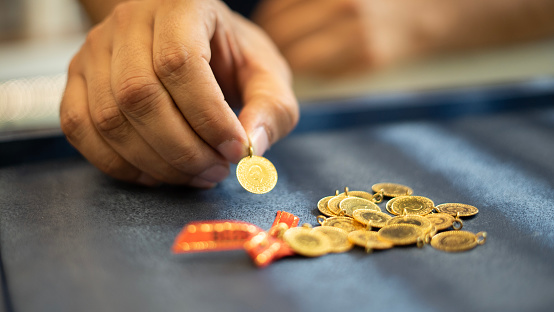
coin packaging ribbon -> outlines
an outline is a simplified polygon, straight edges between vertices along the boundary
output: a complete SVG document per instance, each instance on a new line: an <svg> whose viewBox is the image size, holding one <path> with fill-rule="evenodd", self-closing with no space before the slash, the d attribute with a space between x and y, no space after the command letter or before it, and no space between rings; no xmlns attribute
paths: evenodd
<svg viewBox="0 0 554 312"><path fill-rule="evenodd" d="M296 227L299 221L298 217L287 212L278 211L272 226L267 233L257 226L247 222L232 220L222 220L200 221L188 223L177 236L172 247L173 253L187 253L236 250L244 248L257 266L262 267L269 265L271 262L282 257L295 254L281 238L284 231L292 227Z"/></svg>

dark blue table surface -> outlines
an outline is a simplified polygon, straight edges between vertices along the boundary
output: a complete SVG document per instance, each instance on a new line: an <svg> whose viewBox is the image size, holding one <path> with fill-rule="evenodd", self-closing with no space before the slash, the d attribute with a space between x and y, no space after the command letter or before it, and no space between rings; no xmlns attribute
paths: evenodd
<svg viewBox="0 0 554 312"><path fill-rule="evenodd" d="M279 174L279 182L273 191L265 195L254 195L243 190L233 174L215 188L205 191L169 186L151 189L114 181L77 156L3 165L0 169L0 245L2 264L4 310L10 311L368 311L385 309L392 311L552 311L554 302L554 91L533 85L533 92L481 93L477 90L460 92L432 92L417 95L334 101L305 107L303 118L296 132L272 147L266 155L275 165ZM464 231L488 231L487 243L467 252L452 254L426 248L407 247L365 254L362 249L316 258L292 257L280 260L265 269L257 269L243 251L182 255L171 255L170 248L174 238L187 222L210 219L234 219L247 221L268 229L277 210L284 210L298 215L302 221L316 225L316 201L345 186L355 190L367 190L373 183L388 181L412 186L416 194L430 197L435 203L458 202L476 205L481 213L465 222Z"/></svg>

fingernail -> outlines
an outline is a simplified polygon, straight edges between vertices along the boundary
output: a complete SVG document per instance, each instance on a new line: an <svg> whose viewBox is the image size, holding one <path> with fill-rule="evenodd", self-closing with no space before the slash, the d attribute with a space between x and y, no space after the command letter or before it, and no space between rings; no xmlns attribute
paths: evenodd
<svg viewBox="0 0 554 312"><path fill-rule="evenodd" d="M227 160L234 163L239 163L240 159L246 156L248 152L248 146L245 145L236 140L229 140L220 144L217 149Z"/></svg>
<svg viewBox="0 0 554 312"><path fill-rule="evenodd" d="M251 136L252 145L253 145L254 154L259 156L263 155L268 148L269 146L269 142L267 134L265 129L263 126L256 128L253 132Z"/></svg>
<svg viewBox="0 0 554 312"><path fill-rule="evenodd" d="M136 181L139 185L140 184L148 186L156 186L161 184L160 182L149 175L145 173L142 173Z"/></svg>
<svg viewBox="0 0 554 312"><path fill-rule="evenodd" d="M201 188L205 188L206 189L215 187L218 184L216 183L210 182L202 179L198 177L196 177L189 181L189 185L193 187Z"/></svg>
<svg viewBox="0 0 554 312"><path fill-rule="evenodd" d="M219 182L223 180L227 177L229 173L229 169L227 167L220 165L216 165L214 166L209 168L200 174L198 177L209 182L215 183Z"/></svg>

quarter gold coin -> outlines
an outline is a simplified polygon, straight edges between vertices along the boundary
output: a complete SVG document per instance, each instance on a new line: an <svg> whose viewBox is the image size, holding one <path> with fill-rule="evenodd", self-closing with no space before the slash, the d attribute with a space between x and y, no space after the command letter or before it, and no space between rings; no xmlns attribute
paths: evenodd
<svg viewBox="0 0 554 312"><path fill-rule="evenodd" d="M478 209L475 207L471 205L464 204L458 203L445 203L437 206L436 205L436 210L440 212L450 214L448 215L456 216L459 211L459 217L465 217L472 216L478 213Z"/></svg>
<svg viewBox="0 0 554 312"><path fill-rule="evenodd" d="M348 233L344 230L337 227L321 226L315 227L312 231L316 232L320 232L328 236L331 244L331 248L330 252L337 253L345 252L349 250L353 247L352 243L348 239Z"/></svg>
<svg viewBox="0 0 554 312"><path fill-rule="evenodd" d="M417 242L418 238L424 238L425 232L421 228L414 225L408 224L397 224L393 225L389 225L382 228L378 231L379 239L387 241L396 245L408 245L413 244Z"/></svg>
<svg viewBox="0 0 554 312"><path fill-rule="evenodd" d="M309 257L315 257L327 254L332 249L330 239L325 234L318 232L314 232L311 228L295 227L286 231L283 236L283 240L298 254Z"/></svg>
<svg viewBox="0 0 554 312"><path fill-rule="evenodd" d="M403 215L404 211L408 214L419 215L426 215L430 213L433 209L434 205L433 201L428 198L420 196L403 196L403 197L396 199L391 205L389 212L396 215Z"/></svg>
<svg viewBox="0 0 554 312"><path fill-rule="evenodd" d="M428 219L424 217L416 215L407 215L405 216L400 216L394 217L387 221L385 225L402 224L409 224L414 225L421 228L425 233L427 233L432 230L433 226L432 222Z"/></svg>
<svg viewBox="0 0 554 312"><path fill-rule="evenodd" d="M455 220L456 219L452 216L448 214L444 213L432 213L434 214L429 214L425 216L425 217L431 221L431 223L435 226L437 231L441 231L446 229L452 226Z"/></svg>
<svg viewBox="0 0 554 312"><path fill-rule="evenodd" d="M340 211L340 207L339 206L341 201L347 197L344 193L341 193L341 194L334 196L327 202L328 209L333 215L339 215Z"/></svg>
<svg viewBox="0 0 554 312"><path fill-rule="evenodd" d="M410 187L399 184L393 183L377 183L372 186L372 190L377 193L378 192L382 190L383 191L383 195L388 197L407 196L413 194L413 190Z"/></svg>
<svg viewBox="0 0 554 312"><path fill-rule="evenodd" d="M378 239L378 232L366 231L355 231L348 234L348 238L352 243L365 248L372 249L389 249L394 246L392 243Z"/></svg>
<svg viewBox="0 0 554 312"><path fill-rule="evenodd" d="M391 219L391 216L379 211L364 209L358 209L353 212L353 218L357 221L362 224L367 225L371 222L371 226L374 227L379 228L383 227L388 220Z"/></svg>
<svg viewBox="0 0 554 312"><path fill-rule="evenodd" d="M328 216L332 216L336 215L334 214L329 210L328 205L329 200L336 196L328 196L323 198L318 202L317 207L318 205L318 210L324 215Z"/></svg>
<svg viewBox="0 0 554 312"><path fill-rule="evenodd" d="M404 196L398 196L400 197L395 197L390 199L387 203L386 205L386 209L389 213L394 214L391 209L393 203L397 200L403 197Z"/></svg>
<svg viewBox="0 0 554 312"><path fill-rule="evenodd" d="M358 230L365 230L366 227L352 218L348 217L344 217L338 216L337 217L333 217L327 218L320 224L323 226L330 226L339 228L344 230L348 232L350 232Z"/></svg>
<svg viewBox="0 0 554 312"><path fill-rule="evenodd" d="M278 178L276 169L272 163L264 157L251 155L241 159L238 164L236 172L237 178L242 187L248 191L257 194L263 194L269 192L275 187Z"/></svg>
<svg viewBox="0 0 554 312"><path fill-rule="evenodd" d="M346 216L352 216L354 211L358 209L368 209L377 211L381 211L380 207L371 201L363 198L357 197L348 197L340 201L339 207L341 211L344 210Z"/></svg>
<svg viewBox="0 0 554 312"><path fill-rule="evenodd" d="M446 231L438 234L432 237L431 242L432 247L443 251L452 252L457 252L469 250L473 248L477 245L485 243L486 233L482 232L476 234L466 231Z"/></svg>

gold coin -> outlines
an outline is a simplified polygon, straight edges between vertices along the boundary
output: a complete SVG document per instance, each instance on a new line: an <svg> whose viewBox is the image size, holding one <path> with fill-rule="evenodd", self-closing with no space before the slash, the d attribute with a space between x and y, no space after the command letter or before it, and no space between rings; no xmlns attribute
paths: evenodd
<svg viewBox="0 0 554 312"><path fill-rule="evenodd" d="M407 196L413 194L413 190L410 187L399 184L393 183L377 183L372 186L372 190L377 193L378 192L382 190L383 191L383 195L388 197Z"/></svg>
<svg viewBox="0 0 554 312"><path fill-rule="evenodd" d="M427 233L431 230L433 226L432 222L428 219L424 217L416 215L408 215L404 216L400 216L394 217L387 221L385 225L402 224L411 224L421 228L425 233Z"/></svg>
<svg viewBox="0 0 554 312"><path fill-rule="evenodd" d="M424 230L414 225L408 224L395 224L393 225L389 225L382 228L378 231L379 239L387 241L392 243L395 245L408 245L413 244L417 242L418 238L423 238L425 234Z"/></svg>
<svg viewBox="0 0 554 312"><path fill-rule="evenodd" d="M435 226L437 231L441 231L451 227L455 219L454 217L448 214L444 213L434 213L432 214L426 215L425 217L430 220L433 225Z"/></svg>
<svg viewBox="0 0 554 312"><path fill-rule="evenodd" d="M349 192L344 192L334 196L335 198L330 199L328 203L328 210L338 216L341 210L340 205L341 201L346 198L352 197L359 198L363 198L368 200L372 200L373 199L372 195L366 192L362 191L347 191Z"/></svg>
<svg viewBox="0 0 554 312"><path fill-rule="evenodd" d="M419 215L424 215L428 214L433 210L434 206L433 201L428 198L420 196L403 196L396 199L390 206L389 212L396 215L403 215L404 211L408 214Z"/></svg>
<svg viewBox="0 0 554 312"><path fill-rule="evenodd" d="M342 229L335 227L324 226L314 227L313 230L315 232L320 232L328 236L330 240L331 244L331 248L330 252L337 253L345 252L349 250L353 247L352 243L348 239L348 232Z"/></svg>
<svg viewBox="0 0 554 312"><path fill-rule="evenodd" d="M394 246L392 243L378 239L378 232L366 231L355 231L348 234L348 238L350 242L359 246L370 249L388 249Z"/></svg>
<svg viewBox="0 0 554 312"><path fill-rule="evenodd" d="M353 212L353 218L360 223L366 225L370 222L372 227L380 228L386 225L385 224L391 217L383 212L379 212L374 210L362 209L358 209Z"/></svg>
<svg viewBox="0 0 554 312"><path fill-rule="evenodd" d="M286 231L283 236L283 240L298 254L309 257L314 257L321 256L328 253L331 249L331 243L329 237L322 233L313 231L309 228L295 227Z"/></svg>
<svg viewBox="0 0 554 312"><path fill-rule="evenodd" d="M339 228L344 230L348 232L351 232L357 230L365 230L366 227L362 224L349 217L345 217L337 216L338 217L333 217L327 218L320 224L323 226L330 226Z"/></svg>
<svg viewBox="0 0 554 312"><path fill-rule="evenodd" d="M269 192L275 187L278 178L276 169L270 161L263 157L259 156L251 156L253 155L242 158L238 163L236 172L237 178L242 187L248 191L257 194L263 194Z"/></svg>
<svg viewBox="0 0 554 312"><path fill-rule="evenodd" d="M458 203L445 203L437 206L436 205L436 210L440 212L450 214L448 215L456 216L459 211L459 217L465 217L472 216L478 213L478 209L475 207L471 205L464 204Z"/></svg>
<svg viewBox="0 0 554 312"><path fill-rule="evenodd" d="M319 201L317 205L318 206L318 210L323 214L327 216L332 216L336 215L334 214L329 210L328 205L329 200L336 196L328 196L326 197L325 197L320 200Z"/></svg>
<svg viewBox="0 0 554 312"><path fill-rule="evenodd" d="M452 252L457 252L469 250L473 248L478 244L484 243L486 237L486 233L481 232L477 234L472 233L467 231L446 231L438 234L432 237L431 242L432 247L443 251ZM479 236L481 236L483 240L479 240Z"/></svg>
<svg viewBox="0 0 554 312"><path fill-rule="evenodd" d="M339 215L340 211L340 207L339 206L341 201L346 198L346 194L342 193L341 194L334 196L328 201L327 207L330 212L334 215Z"/></svg>
<svg viewBox="0 0 554 312"><path fill-rule="evenodd" d="M381 211L380 207L371 201L363 198L357 197L348 197L340 201L339 207L341 211L344 210L347 216L352 216L353 212L358 209L368 209L377 211Z"/></svg>
<svg viewBox="0 0 554 312"><path fill-rule="evenodd" d="M394 214L392 211L392 205L395 201L404 197L409 197L407 196L399 196L397 197L392 198L387 202L386 207L386 209L389 213Z"/></svg>

